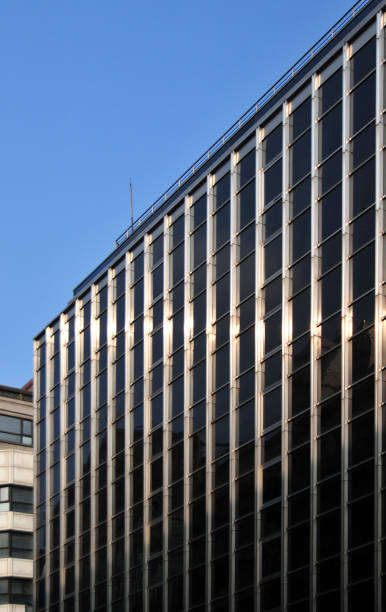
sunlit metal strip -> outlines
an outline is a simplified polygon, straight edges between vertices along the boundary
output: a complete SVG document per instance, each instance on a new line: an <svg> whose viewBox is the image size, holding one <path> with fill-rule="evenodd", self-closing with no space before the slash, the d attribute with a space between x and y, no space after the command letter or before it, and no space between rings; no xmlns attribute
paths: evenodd
<svg viewBox="0 0 386 612"><path fill-rule="evenodd" d="M288 450L289 446L288 433L288 423L291 394L289 376L291 363L289 342L292 338L292 309L289 301L290 293L290 276L289 272L290 254L290 204L289 199L290 177L290 152L289 148L290 134L290 103L284 101L283 108L283 128L282 195L282 542L281 546L282 554L282 608L286 610L287 602L288 564L288 489L289 485Z"/></svg>
<svg viewBox="0 0 386 612"><path fill-rule="evenodd" d="M375 237L375 374L375 430L376 434L375 445L376 489L377 502L375 506L376 516L376 555L375 559L376 579L375 607L381 610L382 596L385 601L386 593L382 593L382 515L385 511L382 502L382 455L383 421L382 414L384 401L383 392L386 380L383 358L383 345L386 321L384 319L386 313L385 309L384 260L384 219L385 197L384 187L385 181L385 97L385 32L384 28L385 14L381 10L377 15L376 54L376 162Z"/></svg>
<svg viewBox="0 0 386 612"><path fill-rule="evenodd" d="M97 492L95 467L96 459L96 437L97 425L95 409L98 397L97 390L97 369L98 363L96 351L99 343L99 326L96 320L98 309L96 285L91 285L90 321L91 328L90 347L91 372L90 393L91 417L90 428L90 540L90 603L91 609L95 608L97 603L95 596L95 568L96 532L95 528L96 522L96 490ZM80 363L83 359L82 352L81 337L80 332L83 327L81 304L79 300L78 321L78 332L76 335L76 340L78 344L78 350L79 362L77 365L77 371L80 372ZM80 391L81 381L79 376L78 382L79 394L79 401L76 405L76 427L79 437L79 444L81 441L82 431L82 427L80 423L82 414L82 405L80 395ZM80 480L77 477L79 499L81 490L80 483L82 482L80 478L82 457L82 447L78 446L77 468Z"/></svg>
<svg viewBox="0 0 386 612"><path fill-rule="evenodd" d="M132 436L131 425L131 395L130 391L131 375L131 366L130 361L131 349L133 341L133 334L131 329L132 295L130 288L132 281L132 261L133 257L132 252L128 251L125 256L125 359L125 457L125 469L124 473L125 483L125 503L124 507L125 519L125 543L124 547L125 553L125 564L124 595L125 603L124 612L129 612L129 597L130 591L129 587L130 549L130 497L131 493L130 488L130 472L131 466L130 447Z"/></svg>
<svg viewBox="0 0 386 612"><path fill-rule="evenodd" d="M61 514L60 518L61 522L60 537L60 568L65 567L65 548L66 532L65 497L66 470L65 451L65 437L64 433L66 428L65 409L65 400L67 395L66 374L67 365L66 352L66 315L61 313L58 324L60 339L59 349L60 353L60 402L59 406L60 416L60 451L59 455L60 467L60 489L58 494L60 501ZM64 581L61 581L61 588L60 605L64 610L64 599L65 595L64 588Z"/></svg>
<svg viewBox="0 0 386 612"><path fill-rule="evenodd" d="M144 506L143 510L144 530L144 559L143 563L144 571L144 612L147 612L149 608L149 589L148 570L150 530L149 526L150 510L149 506L150 488L150 459L151 453L150 444L151 416L151 376L150 372L151 358L151 327L152 323L150 307L152 299L151 268L152 262L150 242L152 237L147 233L144 238L144 341L143 353L144 355L144 402L143 406L144 412L144 468L143 472L144 478Z"/></svg>
<svg viewBox="0 0 386 612"><path fill-rule="evenodd" d="M171 404L170 389L169 384L171 376L171 360L169 356L172 351L172 340L170 320L171 308L169 293L169 286L171 283L171 258L170 253L172 246L172 239L170 227L171 217L165 216L163 225L164 247L163 280L163 366L164 389L163 398L163 470L163 510L162 514L163 526L163 560L164 574L163 581L164 587L163 591L164 605L164 609L168 610L168 538L169 532L168 515L169 497L168 493L169 477L170 472L169 468L171 456L169 449L172 438L171 427L169 421L172 412L168 409Z"/></svg>
<svg viewBox="0 0 386 612"><path fill-rule="evenodd" d="M317 512L317 469L318 461L317 444L318 424L317 403L319 396L319 381L317 357L320 353L320 328L318 324L320 320L320 302L318 292L318 274L319 270L318 249L318 240L319 236L318 217L319 173L318 169L319 153L319 126L317 121L319 114L319 88L318 75L314 73L311 84L311 280L310 344L310 459L311 463L310 478L311 506L310 511L311 546L310 587L311 609L316 612L316 584L317 540L316 518Z"/></svg>
<svg viewBox="0 0 386 612"><path fill-rule="evenodd" d="M264 282L264 228L263 221L264 199L263 145L264 130L260 127L256 132L256 210L255 245L256 279L255 283L256 297L255 328L255 434L255 488L256 492L255 499L255 527L256 531L255 544L255 557L256 609L260 609L261 594L260 581L260 558L262 487L262 453L261 444L263 429L263 396L262 391L264 383L263 361L264 353L264 337L263 330L264 300L262 286Z"/></svg>
<svg viewBox="0 0 386 612"><path fill-rule="evenodd" d="M190 408L192 397L190 368L192 363L192 358L190 342L192 314L192 306L190 303L190 282L191 240L190 235L192 224L190 204L191 200L190 196L185 196L184 203L184 219L185 223L184 236L184 569L184 610L189 610L189 511L190 491L189 484L190 462L189 435L192 430L192 422Z"/></svg>
<svg viewBox="0 0 386 612"><path fill-rule="evenodd" d="M238 211L237 201L238 171L236 153L232 152L230 156L230 350L230 402L229 406L230 450L229 479L230 513L230 541L229 553L230 563L229 584L230 612L234 612L235 606L234 598L235 586L235 517L236 509L235 505L236 495L235 487L236 467L236 459L235 448L237 444L237 419L236 415L237 395L237 386L236 382L238 353L237 346L238 341L236 337L239 329L239 324L236 305L238 300L237 277L237 270L236 266L238 251L237 225Z"/></svg>
<svg viewBox="0 0 386 612"><path fill-rule="evenodd" d="M33 596L36 603L38 601L37 578L36 566L37 564L36 560L39 555L37 554L38 548L37 533L38 525L36 509L38 505L38 499L37 495L38 491L37 481L38 465L38 443L39 439L37 422L40 417L40 410L38 410L38 394L41 394L40 385L36 384L39 379L38 369L40 365L39 360L39 347L40 341L35 339L33 345L34 345L33 360L33 373L34 377L33 394L33 404L34 408L33 415L33 438L35 449L33 460L35 486L33 488L33 505L34 509L33 518L33 536L34 566ZM44 574L45 586L47 583L47 554L46 557L45 570ZM41 576L39 576L39 580L42 580Z"/></svg>
<svg viewBox="0 0 386 612"><path fill-rule="evenodd" d="M112 541L112 520L113 488L112 484L113 478L112 460L113 450L112 419L113 421L113 399L115 383L115 366L113 365L116 355L115 341L116 329L116 307L114 303L115 295L115 280L113 270L109 268L108 273L108 319L108 343L107 388L108 391L107 396L107 481L108 485L107 492L107 605L111 610L112 590L112 554L113 550Z"/></svg>
<svg viewBox="0 0 386 612"><path fill-rule="evenodd" d="M53 425L52 412L54 403L51 389L53 377L52 357L54 352L52 336L52 327L46 328L46 518L46 541L47 563L47 581L46 586L47 606L50 607L51 587L51 573L53 569L51 559L51 531L52 509L50 502L51 492L51 464L52 466L51 448Z"/></svg>
<svg viewBox="0 0 386 612"><path fill-rule="evenodd" d="M341 446L342 450L341 473L341 507L342 511L341 518L341 596L342 612L348 612L348 595L347 591L348 577L348 481L347 473L348 467L348 422L350 411L350 401L348 387L351 381L351 367L349 335L350 303L350 228L349 222L350 218L350 186L349 182L350 160L350 152L349 143L351 118L350 113L350 47L347 43L343 48L343 67L342 136L343 141L342 150L342 170L343 174L342 183L342 294L341 298L342 344L341 397L342 404L341 429Z"/></svg>

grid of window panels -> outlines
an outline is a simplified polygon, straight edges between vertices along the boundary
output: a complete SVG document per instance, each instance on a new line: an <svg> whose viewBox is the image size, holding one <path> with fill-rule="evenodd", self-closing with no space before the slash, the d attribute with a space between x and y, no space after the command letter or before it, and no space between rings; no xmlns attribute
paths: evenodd
<svg viewBox="0 0 386 612"><path fill-rule="evenodd" d="M385 475L385 350L384 243L385 239L384 16L379 14L270 113L149 230L35 341L36 421L36 488L35 589L37 610L69 611L85 609L139 612L309 611L383 609L386 538L384 521Z"/></svg>

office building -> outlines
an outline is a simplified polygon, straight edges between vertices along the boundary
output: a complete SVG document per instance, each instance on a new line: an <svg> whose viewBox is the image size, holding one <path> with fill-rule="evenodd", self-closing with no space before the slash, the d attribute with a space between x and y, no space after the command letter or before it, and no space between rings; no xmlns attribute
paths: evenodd
<svg viewBox="0 0 386 612"><path fill-rule="evenodd" d="M33 459L32 439L33 419L32 392L27 385L21 389L0 385L0 612L32 612L33 594Z"/></svg>
<svg viewBox="0 0 386 612"><path fill-rule="evenodd" d="M360 1L305 56L222 136L116 243L116 248L76 289L67 307L35 338L36 450L36 513L35 586L36 610L142 612L249 612L348 612L385 610L385 444L385 249L385 1Z"/></svg>

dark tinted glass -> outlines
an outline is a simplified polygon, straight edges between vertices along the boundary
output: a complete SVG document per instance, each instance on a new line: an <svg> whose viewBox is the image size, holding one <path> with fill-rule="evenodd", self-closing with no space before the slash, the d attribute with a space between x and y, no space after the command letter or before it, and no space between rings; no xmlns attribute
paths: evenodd
<svg viewBox="0 0 386 612"><path fill-rule="evenodd" d="M255 182L253 181L243 188L239 195L239 229L241 229L251 221L255 218Z"/></svg>
<svg viewBox="0 0 386 612"><path fill-rule="evenodd" d="M292 218L302 211L302 210L310 205L311 201L311 181L309 177L304 180L298 185L290 192L290 214Z"/></svg>
<svg viewBox="0 0 386 612"><path fill-rule="evenodd" d="M265 278L268 278L281 268L282 264L282 240L280 235L264 247L264 264Z"/></svg>
<svg viewBox="0 0 386 612"><path fill-rule="evenodd" d="M374 275L375 255L374 242L367 247L356 254L352 259L353 289L353 297L354 299L374 287Z"/></svg>
<svg viewBox="0 0 386 612"><path fill-rule="evenodd" d="M310 283L310 278L311 261L310 256L305 257L291 268L292 280L292 294L294 294Z"/></svg>
<svg viewBox="0 0 386 612"><path fill-rule="evenodd" d="M297 141L295 142L290 151L290 169L291 185L293 185L310 172L311 164L311 132L309 131Z"/></svg>
<svg viewBox="0 0 386 612"><path fill-rule="evenodd" d="M321 88L321 109L322 113L328 110L337 100L341 98L342 94L342 70L340 69L332 75L329 79L322 84Z"/></svg>
<svg viewBox="0 0 386 612"><path fill-rule="evenodd" d="M230 199L230 175L231 174L227 173L216 183L214 187L215 199L215 204L216 208L220 207L224 203Z"/></svg>
<svg viewBox="0 0 386 612"><path fill-rule="evenodd" d="M263 420L264 424L264 428L266 428L281 420L281 387L280 387L264 395L263 404L264 408L264 415Z"/></svg>
<svg viewBox="0 0 386 612"><path fill-rule="evenodd" d="M215 249L217 249L224 243L229 240L230 230L230 205L228 204L222 208L219 212L217 212L214 218L215 244Z"/></svg>
<svg viewBox="0 0 386 612"><path fill-rule="evenodd" d="M352 128L354 134L362 127L375 117L375 76L374 74L367 79L360 85L354 91L351 95L352 99L352 103L353 123Z"/></svg>
<svg viewBox="0 0 386 612"><path fill-rule="evenodd" d="M268 238L274 233L280 229L282 225L282 203L278 202L273 206L263 215L264 235L264 239Z"/></svg>
<svg viewBox="0 0 386 612"><path fill-rule="evenodd" d="M375 211L373 208L363 215L356 221L352 224L353 238L353 251L357 250L360 247L374 238L375 232Z"/></svg>
<svg viewBox="0 0 386 612"><path fill-rule="evenodd" d="M376 124L372 123L365 129L356 136L352 143L353 157L352 161L352 165L353 169L354 169L365 160L372 155L375 151L375 125Z"/></svg>
<svg viewBox="0 0 386 612"><path fill-rule="evenodd" d="M352 58L352 70L353 86L357 83L363 78L375 67L376 55L376 41L375 37L370 40L356 52Z"/></svg>
<svg viewBox="0 0 386 612"><path fill-rule="evenodd" d="M296 296L292 301L292 314L293 322L292 326L293 338L295 338L305 331L309 328L310 316L310 290L308 289L301 293Z"/></svg>
<svg viewBox="0 0 386 612"><path fill-rule="evenodd" d="M309 209L307 212L303 214L294 221L292 222L291 227L292 249L292 261L296 260L310 250L311 242L311 213Z"/></svg>
<svg viewBox="0 0 386 612"><path fill-rule="evenodd" d="M322 305L322 317L325 318L331 314L339 310L341 306L341 266L329 273L321 279Z"/></svg>
<svg viewBox="0 0 386 612"><path fill-rule="evenodd" d="M342 156L341 151L339 151L326 161L321 168L320 172L321 176L321 193L323 194L335 185L341 180L342 176Z"/></svg>
<svg viewBox="0 0 386 612"><path fill-rule="evenodd" d="M322 160L335 151L342 143L342 106L340 103L326 115L322 120L320 126L320 134L321 142L320 144L321 148L319 152L320 158Z"/></svg>
<svg viewBox="0 0 386 612"><path fill-rule="evenodd" d="M240 187L244 185L248 181L255 175L255 149L252 149L249 153L242 158L239 164L239 173Z"/></svg>
<svg viewBox="0 0 386 612"><path fill-rule="evenodd" d="M321 213L321 223L322 227L321 232L321 238L324 239L341 227L342 218L341 201L342 196L341 193L341 185L339 185L328 194L320 201Z"/></svg>
<svg viewBox="0 0 386 612"><path fill-rule="evenodd" d="M291 140L293 140L307 128L311 123L311 98L307 98L291 115Z"/></svg>
<svg viewBox="0 0 386 612"><path fill-rule="evenodd" d="M264 203L267 204L282 193L282 161L281 159L264 172Z"/></svg>
<svg viewBox="0 0 386 612"><path fill-rule="evenodd" d="M353 181L352 187L353 191L353 216L355 216L370 205L375 202L375 159L373 158L363 166L358 169L353 175L351 180Z"/></svg>
<svg viewBox="0 0 386 612"><path fill-rule="evenodd" d="M274 308L281 304L282 298L282 280L280 276L270 283L264 288L265 308L265 312L267 313Z"/></svg>
<svg viewBox="0 0 386 612"><path fill-rule="evenodd" d="M282 126L280 125L272 131L263 141L264 163L266 165L275 157L281 152L282 146Z"/></svg>
<svg viewBox="0 0 386 612"><path fill-rule="evenodd" d="M321 270L320 270L322 274L326 272L340 262L342 258L342 239L340 232L325 242L320 249L321 253Z"/></svg>

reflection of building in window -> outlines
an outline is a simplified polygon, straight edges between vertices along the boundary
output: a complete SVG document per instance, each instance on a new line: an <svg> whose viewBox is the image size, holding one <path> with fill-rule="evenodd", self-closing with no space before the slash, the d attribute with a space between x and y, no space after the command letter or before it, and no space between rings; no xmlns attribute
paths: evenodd
<svg viewBox="0 0 386 612"><path fill-rule="evenodd" d="M15 531L6 531L4 532L0 532L0 558L13 557L24 559L32 559L33 541L33 537L32 533L26 533Z"/></svg>
<svg viewBox="0 0 386 612"><path fill-rule="evenodd" d="M32 446L32 420L23 419L4 415L0 415L0 441L29 446Z"/></svg>

